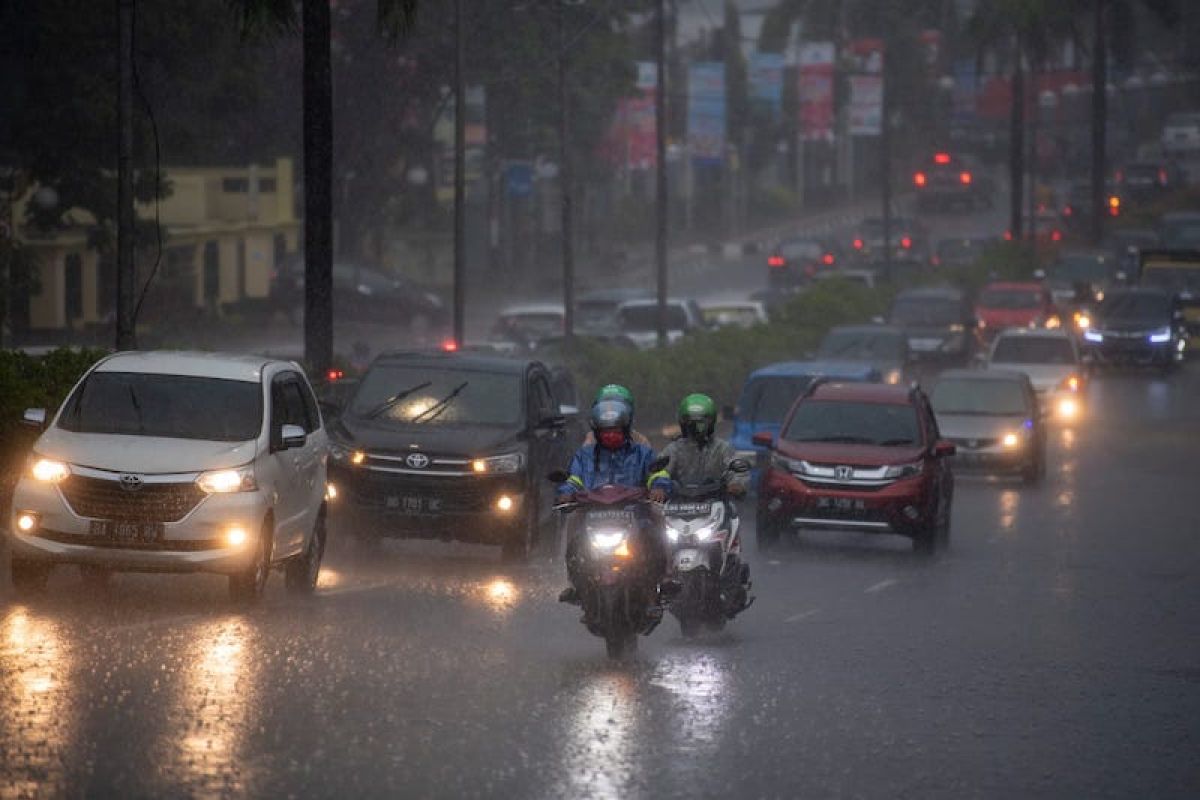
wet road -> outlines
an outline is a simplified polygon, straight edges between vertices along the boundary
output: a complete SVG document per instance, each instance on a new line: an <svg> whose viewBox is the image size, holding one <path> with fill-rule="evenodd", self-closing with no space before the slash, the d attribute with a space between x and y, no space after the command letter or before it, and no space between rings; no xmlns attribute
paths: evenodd
<svg viewBox="0 0 1200 800"><path fill-rule="evenodd" d="M318 597L294 603L275 577L262 606L245 613L229 608L223 580L207 577L119 576L105 595L88 596L74 570L59 570L44 597L17 601L5 586L0 621L0 796L76 796L813 797L1193 797L1200 793L1200 517L1194 501L1200 428L1200 363L1167 380L1149 376L1105 377L1095 383L1088 422L1054 434L1047 482L1037 489L979 479L958 482L950 553L930 563L912 557L905 539L813 534L766 562L752 553L758 603L721 635L688 644L668 619L630 663L613 665L556 595L563 582L559 564L547 555L524 567L505 567L490 548L401 542L366 560L335 540Z"/></svg>

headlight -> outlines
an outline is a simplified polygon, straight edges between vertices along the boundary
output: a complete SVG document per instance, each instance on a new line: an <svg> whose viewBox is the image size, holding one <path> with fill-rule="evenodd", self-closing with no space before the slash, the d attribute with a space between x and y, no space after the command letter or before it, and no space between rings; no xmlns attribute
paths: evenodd
<svg viewBox="0 0 1200 800"><path fill-rule="evenodd" d="M1061 327L1062 323L1060 317L1053 315L1048 318L1044 323L1044 327L1048 329L1057 329Z"/></svg>
<svg viewBox="0 0 1200 800"><path fill-rule="evenodd" d="M253 469L250 465L239 468L212 471L201 474L195 482L201 490L209 494L245 492L257 490L257 485Z"/></svg>
<svg viewBox="0 0 1200 800"><path fill-rule="evenodd" d="M1080 379L1074 375L1070 375L1059 384L1061 389L1072 392L1078 392L1082 386Z"/></svg>
<svg viewBox="0 0 1200 800"><path fill-rule="evenodd" d="M1083 336L1086 341L1094 343L1102 343L1104 339L1103 335L1098 331L1093 330L1089 328L1090 329L1085 330Z"/></svg>
<svg viewBox="0 0 1200 800"><path fill-rule="evenodd" d="M1073 398L1067 397L1061 399L1057 405L1057 410L1058 416L1064 419L1072 419L1077 416L1079 409L1078 402Z"/></svg>
<svg viewBox="0 0 1200 800"><path fill-rule="evenodd" d="M715 532L713 525L708 525L694 531L693 534L699 541L705 541L712 537Z"/></svg>
<svg viewBox="0 0 1200 800"><path fill-rule="evenodd" d="M66 479L71 474L69 466L65 463L47 458L38 458L31 464L30 471L31 477L38 482L56 484Z"/></svg>
<svg viewBox="0 0 1200 800"><path fill-rule="evenodd" d="M1165 343L1170 341L1172 337L1172 333L1171 328L1167 327L1154 332L1149 337L1149 341L1152 343Z"/></svg>
<svg viewBox="0 0 1200 800"><path fill-rule="evenodd" d="M596 530L594 531L589 531L589 539L593 548L602 551L613 551L625 542L627 534L624 530Z"/></svg>
<svg viewBox="0 0 1200 800"><path fill-rule="evenodd" d="M471 465L472 471L478 474L509 474L519 472L524 467L524 455L518 452L472 460Z"/></svg>
<svg viewBox="0 0 1200 800"><path fill-rule="evenodd" d="M1074 316L1074 321L1077 328L1081 330L1086 330L1090 328L1091 322L1090 318L1087 314L1080 312L1076 312Z"/></svg>
<svg viewBox="0 0 1200 800"><path fill-rule="evenodd" d="M1021 443L1021 438L1016 432L1009 432L1004 434L1001 441L1003 446L1006 448L1017 448Z"/></svg>
<svg viewBox="0 0 1200 800"><path fill-rule="evenodd" d="M789 472L805 474L808 472L806 462L794 460L781 455L778 453L772 453L771 460L772 466Z"/></svg>
<svg viewBox="0 0 1200 800"><path fill-rule="evenodd" d="M902 379L902 370L895 368L888 371L884 376L884 380L887 384L896 385L900 383Z"/></svg>
<svg viewBox="0 0 1200 800"><path fill-rule="evenodd" d="M890 479L896 479L917 476L923 471L923 461L917 461L911 463L888 466L884 473L884 477Z"/></svg>

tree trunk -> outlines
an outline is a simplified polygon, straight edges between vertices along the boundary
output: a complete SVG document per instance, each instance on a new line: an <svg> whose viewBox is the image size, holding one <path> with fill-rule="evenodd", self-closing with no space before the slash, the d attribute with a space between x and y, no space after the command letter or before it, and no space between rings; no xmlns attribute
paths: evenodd
<svg viewBox="0 0 1200 800"><path fill-rule="evenodd" d="M1023 48L1018 44L1012 79L1012 96L1009 163L1010 167L1010 219L1009 228L1013 241L1021 241L1023 234L1023 220L1022 216L1023 196L1023 184L1025 167L1024 128L1025 95L1023 55Z"/></svg>
<svg viewBox="0 0 1200 800"><path fill-rule="evenodd" d="M1092 142L1091 184L1092 225L1090 233L1093 244L1099 244L1103 238L1106 218L1108 213L1106 184L1107 162L1107 48L1104 20L1105 0L1094 0L1094 23L1091 124Z"/></svg>
<svg viewBox="0 0 1200 800"><path fill-rule="evenodd" d="M331 14L329 0L303 0L303 133L305 232L305 296L304 339L305 359L315 375L324 375L331 365L333 356L332 265L333 255L332 226L332 168L333 164L331 38Z"/></svg>

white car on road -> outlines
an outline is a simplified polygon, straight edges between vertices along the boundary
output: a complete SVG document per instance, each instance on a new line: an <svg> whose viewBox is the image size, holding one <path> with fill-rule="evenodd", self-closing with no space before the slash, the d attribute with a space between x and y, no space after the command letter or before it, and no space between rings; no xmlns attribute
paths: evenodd
<svg viewBox="0 0 1200 800"><path fill-rule="evenodd" d="M1059 329L1030 329L1012 328L997 335L987 356L986 368L1026 374L1035 389L1043 415L1055 417L1062 421L1072 421L1081 414L1086 385L1085 367L1074 339L1066 331Z"/></svg>
<svg viewBox="0 0 1200 800"><path fill-rule="evenodd" d="M48 425L45 409L27 409L24 421L43 428L13 497L10 525L11 570L17 590L40 589L55 564L78 564L87 582L101 585L112 571L211 572L228 575L233 599L250 602L262 594L271 567L284 567L288 589L304 593L314 590L324 550L327 440L313 392L301 369L294 363L260 357L178 352L125 352L105 357L84 375Z"/></svg>

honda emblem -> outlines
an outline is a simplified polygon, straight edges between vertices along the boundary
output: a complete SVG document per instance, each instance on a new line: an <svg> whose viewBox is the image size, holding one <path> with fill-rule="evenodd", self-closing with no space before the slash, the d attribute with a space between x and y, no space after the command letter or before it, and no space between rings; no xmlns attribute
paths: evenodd
<svg viewBox="0 0 1200 800"><path fill-rule="evenodd" d="M842 481L846 481L852 479L854 472L853 466L836 466L834 469L834 474L835 478Z"/></svg>

